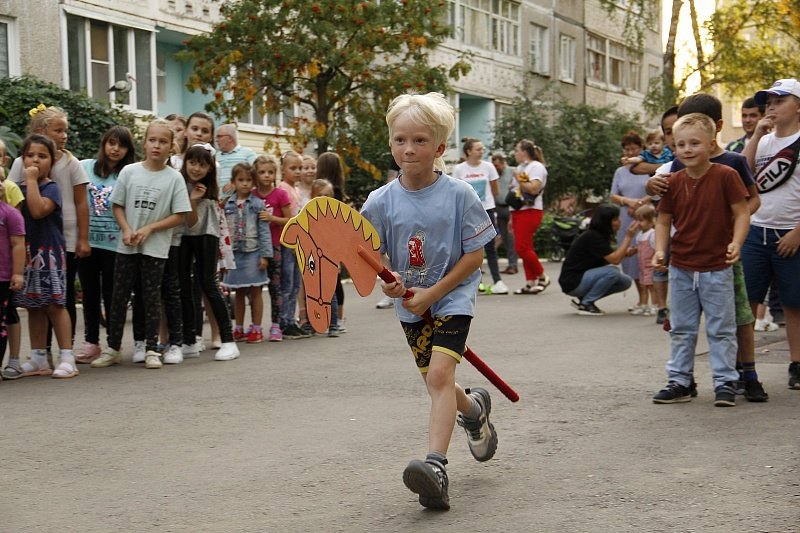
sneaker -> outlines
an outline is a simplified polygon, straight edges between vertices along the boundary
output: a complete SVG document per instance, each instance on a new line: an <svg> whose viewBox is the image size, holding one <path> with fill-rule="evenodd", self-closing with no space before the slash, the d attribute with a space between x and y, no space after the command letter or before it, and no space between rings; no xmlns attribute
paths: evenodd
<svg viewBox="0 0 800 533"><path fill-rule="evenodd" d="M505 294L509 294L509 290L505 283L501 280L499 280L490 287L491 294L499 294L503 295Z"/></svg>
<svg viewBox="0 0 800 533"><path fill-rule="evenodd" d="M283 339L283 334L278 324L273 323L270 328L268 340L271 342L281 342Z"/></svg>
<svg viewBox="0 0 800 533"><path fill-rule="evenodd" d="M773 322L767 319L757 319L754 327L755 331L762 332L768 332L777 331L779 328L779 326Z"/></svg>
<svg viewBox="0 0 800 533"><path fill-rule="evenodd" d="M102 354L99 344L85 342L81 350L75 357L76 362L82 364L89 364L98 358Z"/></svg>
<svg viewBox="0 0 800 533"><path fill-rule="evenodd" d="M378 309L386 309L394 307L394 303L393 299L387 296L383 296L376 305L377 310Z"/></svg>
<svg viewBox="0 0 800 533"><path fill-rule="evenodd" d="M644 315L645 311L647 308L647 306L642 306L637 304L630 308L629 310L629 314L638 316L640 315Z"/></svg>
<svg viewBox="0 0 800 533"><path fill-rule="evenodd" d="M90 366L93 368L103 368L118 364L121 364L121 352L108 347L103 349L100 356L92 362Z"/></svg>
<svg viewBox="0 0 800 533"><path fill-rule="evenodd" d="M233 336L234 342L244 342L247 340L248 334L243 331L244 330L235 329L233 333Z"/></svg>
<svg viewBox="0 0 800 533"><path fill-rule="evenodd" d="M217 361L228 361L233 360L239 357L240 353L238 348L235 342L223 342L215 355L214 359Z"/></svg>
<svg viewBox="0 0 800 533"><path fill-rule="evenodd" d="M339 337L340 335L338 325L336 326L331 325L329 328L327 333L328 337Z"/></svg>
<svg viewBox="0 0 800 533"><path fill-rule="evenodd" d="M690 393L690 396L693 398L697 397L698 395L697 385L693 378L688 389Z"/></svg>
<svg viewBox="0 0 800 533"><path fill-rule="evenodd" d="M184 344L181 348L183 358L198 358L200 353L200 347L197 342L193 344Z"/></svg>
<svg viewBox="0 0 800 533"><path fill-rule="evenodd" d="M202 336L198 335L197 337L196 335L196 343L198 348L198 352L202 352L206 350L206 346L204 340Z"/></svg>
<svg viewBox="0 0 800 533"><path fill-rule="evenodd" d="M144 341L134 341L134 353L132 359L132 363L141 363L145 362L146 354L146 347Z"/></svg>
<svg viewBox="0 0 800 533"><path fill-rule="evenodd" d="M727 382L715 388L715 396L714 405L720 407L728 407L735 406L735 392L733 382Z"/></svg>
<svg viewBox="0 0 800 533"><path fill-rule="evenodd" d="M450 510L448 490L449 484L447 473L444 466L441 462L431 459L411 461L403 472L403 482L413 492L419 495L419 503L426 508L442 510Z"/></svg>
<svg viewBox="0 0 800 533"><path fill-rule="evenodd" d="M155 351L150 350L146 352L145 363L145 369L158 369L162 368L161 355Z"/></svg>
<svg viewBox="0 0 800 533"><path fill-rule="evenodd" d="M659 324L664 324L665 320L667 320L669 312L667 308L662 308L664 309L658 309L658 310L656 314L656 323Z"/></svg>
<svg viewBox="0 0 800 533"><path fill-rule="evenodd" d="M681 403L691 401L692 396L691 395L690 389L674 381L669 381L666 386L653 397L653 403L662 404Z"/></svg>
<svg viewBox="0 0 800 533"><path fill-rule="evenodd" d="M790 363L788 370L789 377L788 386L791 389L800 389L800 362L794 361Z"/></svg>
<svg viewBox="0 0 800 533"><path fill-rule="evenodd" d="M308 338L311 335L308 335L304 332L295 324L288 324L283 330L283 337L289 339L295 340L296 339Z"/></svg>
<svg viewBox="0 0 800 533"><path fill-rule="evenodd" d="M578 315L587 316L601 316L605 314L593 303L583 304L585 303L580 303L578 307Z"/></svg>
<svg viewBox="0 0 800 533"><path fill-rule="evenodd" d="M468 445L473 456L476 460L481 462L490 460L494 456L497 446L498 440L496 432L493 425L489 420L489 416L491 411L491 401L489 393L484 388L475 387L466 391L468 395L477 401L481 408L481 414L477 420L469 419L459 412L457 420L458 425L465 429L468 439Z"/></svg>
<svg viewBox="0 0 800 533"><path fill-rule="evenodd" d="M300 326L300 329L303 333L305 338L307 338L316 335L316 331L313 328L309 322L306 322Z"/></svg>
<svg viewBox="0 0 800 533"><path fill-rule="evenodd" d="M253 329L246 337L246 342L249 344L257 344L263 342L264 338L262 330L257 330Z"/></svg>
<svg viewBox="0 0 800 533"><path fill-rule="evenodd" d="M747 401L752 402L759 403L768 401L769 396L764 389L762 383L756 380L744 381L744 397Z"/></svg>
<svg viewBox="0 0 800 533"><path fill-rule="evenodd" d="M487 285L482 282L480 282L478 287L478 291L482 293L486 293L491 294L490 289L491 291L491 286Z"/></svg>
<svg viewBox="0 0 800 533"><path fill-rule="evenodd" d="M342 318L338 320L338 331L341 335L347 333L346 322L346 318Z"/></svg>
<svg viewBox="0 0 800 533"><path fill-rule="evenodd" d="M178 364L183 362L184 356L183 358L182 347L174 345L170 345L166 351L163 356L163 364Z"/></svg>

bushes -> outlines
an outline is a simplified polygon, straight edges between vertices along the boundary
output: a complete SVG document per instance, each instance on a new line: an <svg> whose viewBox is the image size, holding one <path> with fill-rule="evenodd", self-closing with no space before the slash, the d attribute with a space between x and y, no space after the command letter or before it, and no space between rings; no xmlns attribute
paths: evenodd
<svg viewBox="0 0 800 533"><path fill-rule="evenodd" d="M41 103L47 106L55 105L62 108L67 112L69 119L69 137L67 148L79 159L95 157L103 133L113 125L121 125L129 128L138 138L140 131L136 124L136 116L118 107L112 107L108 104L94 100L82 93L77 93L48 82L26 76L15 78L0 78L0 116L4 125L12 132L24 137L28 133L27 128L30 117L28 111Z"/></svg>
<svg viewBox="0 0 800 533"><path fill-rule="evenodd" d="M575 195L578 199L580 209L587 195L605 196L610 187L615 169L619 166L620 140L623 134L630 130L641 131L638 116L626 116L608 107L598 108L583 104L572 104L556 96L554 100L549 89L529 98L521 98L514 102L512 109L502 115L495 125L494 149L502 149L508 154L513 154L516 143L523 138L533 139L543 150L548 170L548 182L544 192L546 205L552 205L559 200L570 195Z"/></svg>

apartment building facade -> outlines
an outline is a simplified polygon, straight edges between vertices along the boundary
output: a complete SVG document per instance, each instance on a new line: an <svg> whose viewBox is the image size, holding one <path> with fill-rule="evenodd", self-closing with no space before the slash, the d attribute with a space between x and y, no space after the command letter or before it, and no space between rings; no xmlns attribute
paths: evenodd
<svg viewBox="0 0 800 533"><path fill-rule="evenodd" d="M453 144L462 136L474 136L490 144L492 123L520 93L535 94L545 87L576 103L612 106L623 112L640 112L648 80L660 72L661 58L660 16L652 28L646 28L643 53L634 53L622 39L623 15L610 16L596 0L448 0L446 18L455 30L455 35L433 54L432 61L450 65L463 50L471 53L472 71L454 84L452 98L458 110L458 127ZM192 67L174 59L187 37L210 30L220 16L221 0L0 0L0 76L33 75L100 99L109 98L143 114L189 113L203 108L209 98L202 94L189 92L185 86ZM254 111L239 121L243 144L260 150L265 137L281 132L288 114L300 109L263 117ZM130 93L109 97L108 86L130 74L136 80Z"/></svg>

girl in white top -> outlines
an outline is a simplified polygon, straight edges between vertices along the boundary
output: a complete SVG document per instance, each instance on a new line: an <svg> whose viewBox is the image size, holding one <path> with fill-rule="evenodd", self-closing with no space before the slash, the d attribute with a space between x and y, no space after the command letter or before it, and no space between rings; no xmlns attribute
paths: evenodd
<svg viewBox="0 0 800 533"><path fill-rule="evenodd" d="M464 180L471 185L477 194L493 225L497 231L497 224L495 212L495 197L499 191L499 175L493 164L482 159L484 152L484 145L477 139L468 137L463 139L463 150L466 160L455 166L452 173L453 177ZM494 239L485 245L484 249L493 282L492 286L486 286L481 283L479 289L488 294L508 294L508 288L501 279Z"/></svg>
<svg viewBox="0 0 800 533"><path fill-rule="evenodd" d="M537 294L549 287L550 281L541 264L533 246L535 235L541 223L543 215L543 200L541 195L547 182L547 172L542 151L532 140L522 139L515 147L515 159L518 164L512 189L519 192L525 202L521 208L512 210L512 222L515 238L515 249L518 255L522 259L526 278L526 285L513 293L516 294Z"/></svg>

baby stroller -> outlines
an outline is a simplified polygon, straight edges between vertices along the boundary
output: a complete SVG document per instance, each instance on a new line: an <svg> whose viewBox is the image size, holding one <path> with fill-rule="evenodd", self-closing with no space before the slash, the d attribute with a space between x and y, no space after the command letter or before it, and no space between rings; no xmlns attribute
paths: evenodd
<svg viewBox="0 0 800 533"><path fill-rule="evenodd" d="M550 256L550 261L562 261L570 247L579 234L587 228L590 218L591 209L583 211L576 215L570 216L554 216L551 228L552 237L553 241Z"/></svg>

